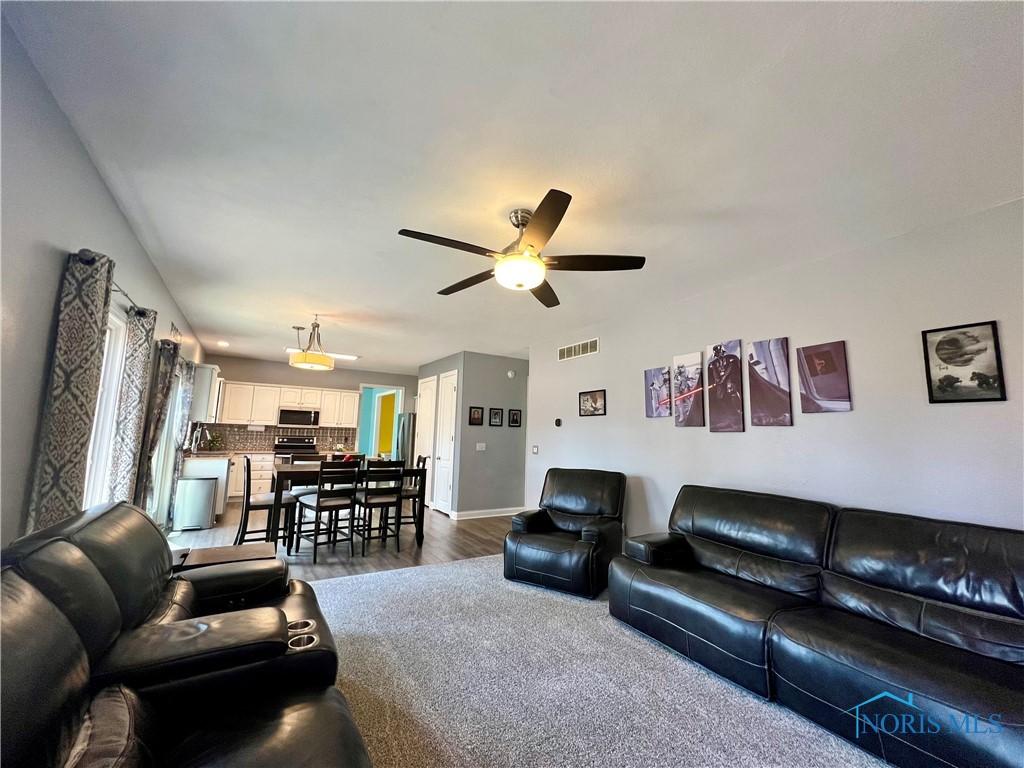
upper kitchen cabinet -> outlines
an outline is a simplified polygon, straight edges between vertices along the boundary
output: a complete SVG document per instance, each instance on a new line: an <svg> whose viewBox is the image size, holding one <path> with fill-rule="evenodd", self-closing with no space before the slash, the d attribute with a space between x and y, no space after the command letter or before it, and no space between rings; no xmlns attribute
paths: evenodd
<svg viewBox="0 0 1024 768"><path fill-rule="evenodd" d="M222 382L219 365L197 364L195 370L192 405L191 403L189 420L201 422L215 422L217 418L220 389Z"/></svg>
<svg viewBox="0 0 1024 768"><path fill-rule="evenodd" d="M322 389L302 388L301 395L300 406L303 408L320 409L322 400Z"/></svg>
<svg viewBox="0 0 1024 768"><path fill-rule="evenodd" d="M322 390L319 425L325 427L331 427L338 426L338 422L340 407L341 392L337 390Z"/></svg>
<svg viewBox="0 0 1024 768"><path fill-rule="evenodd" d="M360 393L352 391L340 391L340 399L337 426L357 429L358 421Z"/></svg>
<svg viewBox="0 0 1024 768"><path fill-rule="evenodd" d="M322 408L322 390L317 388L283 386L279 388L281 393L280 402L280 407L287 408L296 408L317 410Z"/></svg>
<svg viewBox="0 0 1024 768"><path fill-rule="evenodd" d="M300 406L302 397L302 387L280 387L280 407L286 408L291 407L296 407Z"/></svg>
<svg viewBox="0 0 1024 768"><path fill-rule="evenodd" d="M281 387L266 386L233 382L225 382L222 389L222 401L220 422L230 424L277 425L281 396Z"/></svg>

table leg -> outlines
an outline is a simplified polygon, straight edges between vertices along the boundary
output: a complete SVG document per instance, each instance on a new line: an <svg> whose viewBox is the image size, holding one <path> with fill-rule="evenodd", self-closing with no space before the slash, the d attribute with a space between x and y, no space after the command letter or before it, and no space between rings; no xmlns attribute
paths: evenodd
<svg viewBox="0 0 1024 768"><path fill-rule="evenodd" d="M424 526L425 496L420 496L416 501L414 505L415 527L415 538L417 546L421 548L424 540Z"/></svg>
<svg viewBox="0 0 1024 768"><path fill-rule="evenodd" d="M275 552L278 544L278 533L282 502L282 496L284 483L279 481L274 483L274 501L271 509L268 515L267 530L267 541L272 542L275 546Z"/></svg>

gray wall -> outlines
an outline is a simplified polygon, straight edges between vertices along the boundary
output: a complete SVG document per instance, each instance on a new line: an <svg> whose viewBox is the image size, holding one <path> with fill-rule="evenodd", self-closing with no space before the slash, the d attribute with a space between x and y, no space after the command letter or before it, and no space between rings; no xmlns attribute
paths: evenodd
<svg viewBox="0 0 1024 768"><path fill-rule="evenodd" d="M52 351L56 304L66 253L86 247L109 255L116 263L114 278L139 304L158 310L157 337L167 337L172 320L185 336L184 354L199 360L202 352L189 326L90 159L86 151L5 21L2 25L2 258L2 376L2 513L0 538L5 543L22 533L39 421ZM116 293L115 304L125 304Z"/></svg>
<svg viewBox="0 0 1024 768"><path fill-rule="evenodd" d="M462 397L463 407L458 416L462 426L462 438L459 449L459 491L457 511L461 512L522 507L524 502L527 400L529 361L513 358L469 352L465 352L463 360ZM484 406L484 426L468 426L468 408L474 405ZM491 406L504 409L502 427L488 427L488 412ZM508 427L508 411L511 407L523 411L523 427L515 428ZM486 451L475 451L478 441L486 444ZM517 373L512 380L507 375L509 369Z"/></svg>
<svg viewBox="0 0 1024 768"><path fill-rule="evenodd" d="M850 253L752 275L737 274L731 282L698 292L681 285L645 297L629 296L607 321L587 329L563 330L531 347L528 443L540 446L539 456L527 454L527 499L536 498L548 466L575 466L614 469L628 473L627 528L632 534L664 529L675 493L683 482L778 493L897 512L1016 528L1024 527L1022 416L1022 251L1023 204L1019 200L939 227L912 232ZM645 419L643 405L642 370L671 363L672 355L704 350L707 344L726 339L756 340L788 335L791 349L815 343L846 339L854 410L849 413L795 414L793 427L749 427L740 434L712 434L705 428L675 428L671 418ZM997 319L1009 401L934 405L928 403L920 332L925 329ZM558 363L556 346L593 335L601 336L600 354ZM580 418L577 414L577 392L606 387L608 416ZM556 416L565 420L561 429L552 425Z"/></svg>
<svg viewBox="0 0 1024 768"><path fill-rule="evenodd" d="M289 366L286 361L277 362L225 355L206 354L205 362L219 366L223 379L235 381L354 390L359 390L361 384L377 384L406 387L406 403L403 410L410 407L409 400L416 391L418 379L412 376L337 367L333 371L325 372L306 371ZM282 359L285 354L282 350Z"/></svg>
<svg viewBox="0 0 1024 768"><path fill-rule="evenodd" d="M465 351L422 366L419 371L420 379L454 370L458 370L457 413L454 456L452 507L456 514L523 507L529 360ZM477 405L485 408L485 426L468 426L468 408ZM502 427L491 427L486 424L489 407L498 407L504 410ZM512 407L523 411L523 428L508 428L508 411ZM484 451L476 451L478 441L487 444ZM507 377L508 370L514 370L517 374L512 380Z"/></svg>

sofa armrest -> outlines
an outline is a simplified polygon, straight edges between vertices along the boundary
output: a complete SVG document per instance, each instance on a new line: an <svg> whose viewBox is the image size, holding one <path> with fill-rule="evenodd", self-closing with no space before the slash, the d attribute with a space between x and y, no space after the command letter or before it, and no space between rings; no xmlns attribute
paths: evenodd
<svg viewBox="0 0 1024 768"><path fill-rule="evenodd" d="M204 613L225 612L256 605L287 596L288 592L288 566L283 560L277 558L226 563L201 567L179 573L176 577L191 583L199 603L199 610Z"/></svg>
<svg viewBox="0 0 1024 768"><path fill-rule="evenodd" d="M258 608L159 624L147 624L121 634L107 653L93 669L92 680L99 687L119 683L140 689L167 683L178 683L213 673L244 667L284 655L288 650L289 634L285 614L276 608Z"/></svg>
<svg viewBox="0 0 1024 768"><path fill-rule="evenodd" d="M517 514L512 518L512 531L523 533L530 533L551 531L555 530L555 526L546 510L542 509L524 511Z"/></svg>
<svg viewBox="0 0 1024 768"><path fill-rule="evenodd" d="M625 543L625 555L644 564L655 566L680 567L687 565L690 560L691 554L689 544L683 535L668 532L650 534L628 538Z"/></svg>
<svg viewBox="0 0 1024 768"><path fill-rule="evenodd" d="M612 549L617 554L621 551L623 530L621 521L614 518L599 518L587 523L581 530L581 541L593 543Z"/></svg>

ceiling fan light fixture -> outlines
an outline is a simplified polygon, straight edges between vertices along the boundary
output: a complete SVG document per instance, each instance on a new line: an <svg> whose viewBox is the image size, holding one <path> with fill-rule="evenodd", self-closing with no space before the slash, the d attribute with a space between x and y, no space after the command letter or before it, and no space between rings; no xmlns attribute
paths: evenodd
<svg viewBox="0 0 1024 768"><path fill-rule="evenodd" d="M513 290L523 291L530 290L540 285L545 280L546 268L545 263L537 256L527 250L523 252L513 252L497 260L494 269L494 275L497 282L504 287Z"/></svg>

